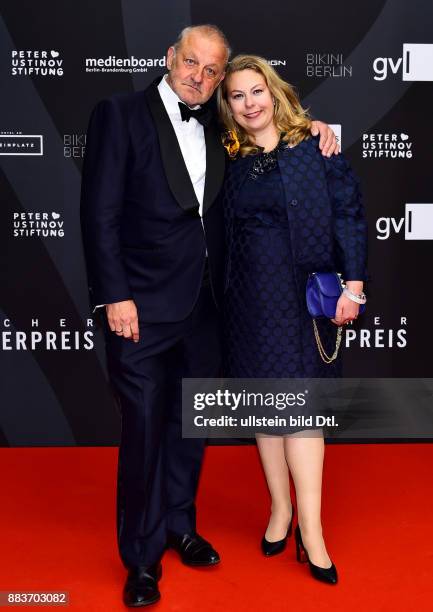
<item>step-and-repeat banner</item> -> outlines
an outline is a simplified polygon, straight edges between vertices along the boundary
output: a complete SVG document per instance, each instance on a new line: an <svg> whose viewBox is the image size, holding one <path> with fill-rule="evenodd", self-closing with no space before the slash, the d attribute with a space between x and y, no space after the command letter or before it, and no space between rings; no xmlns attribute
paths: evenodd
<svg viewBox="0 0 433 612"><path fill-rule="evenodd" d="M121 421L106 379L103 340L89 309L79 221L80 174L86 143L86 128L91 110L97 101L116 92L142 89L165 70L165 52L186 24L215 23L226 33L235 53L248 52L262 55L299 90L303 102L315 117L333 125L344 151L362 182L369 223L369 267L371 275L367 313L345 335L345 376L428 378L433 374L432 270L433 210L432 176L433 162L433 3L429 0L374 0L359 2L310 0L302 3L277 0L238 2L231 0L131 0L59 1L34 2L18 0L2 3L0 18L0 68L1 90L0 139L1 246L0 323L1 338L0 445L110 445L118 442Z"/></svg>

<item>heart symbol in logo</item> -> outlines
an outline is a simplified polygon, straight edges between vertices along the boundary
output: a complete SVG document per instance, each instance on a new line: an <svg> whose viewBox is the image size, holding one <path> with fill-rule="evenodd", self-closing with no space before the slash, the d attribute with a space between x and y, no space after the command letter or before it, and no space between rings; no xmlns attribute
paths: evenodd
<svg viewBox="0 0 433 612"><path fill-rule="evenodd" d="M52 50L51 49L51 54L52 58L57 58L59 56L59 52Z"/></svg>
<svg viewBox="0 0 433 612"><path fill-rule="evenodd" d="M54 219L58 219L60 218L60 214L55 212L52 212L52 218Z"/></svg>
<svg viewBox="0 0 433 612"><path fill-rule="evenodd" d="M408 140L409 136L407 134L403 133L401 133L400 136L402 141L404 141Z"/></svg>

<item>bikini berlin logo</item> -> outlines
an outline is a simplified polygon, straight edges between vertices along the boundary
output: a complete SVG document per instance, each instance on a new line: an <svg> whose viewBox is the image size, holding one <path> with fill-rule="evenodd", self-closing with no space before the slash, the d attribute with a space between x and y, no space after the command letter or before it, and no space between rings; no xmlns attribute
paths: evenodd
<svg viewBox="0 0 433 612"><path fill-rule="evenodd" d="M413 156L412 143L408 134L402 132L397 133L364 133L362 137L362 158L399 159L411 159Z"/></svg>
<svg viewBox="0 0 433 612"><path fill-rule="evenodd" d="M343 54L341 53L306 53L306 74L308 77L325 78L346 78L352 76L352 66L345 64Z"/></svg>
<svg viewBox="0 0 433 612"><path fill-rule="evenodd" d="M63 60L60 56L59 52L55 50L13 50L11 59L12 61L12 76L63 76Z"/></svg>
<svg viewBox="0 0 433 612"><path fill-rule="evenodd" d="M64 134L63 139L63 150L65 158L83 158L85 153L86 139L86 133L71 133L69 134Z"/></svg>
<svg viewBox="0 0 433 612"><path fill-rule="evenodd" d="M61 217L60 213L53 211L51 212L13 212L13 236L19 238L30 238L34 237L41 238L64 238L64 221Z"/></svg>

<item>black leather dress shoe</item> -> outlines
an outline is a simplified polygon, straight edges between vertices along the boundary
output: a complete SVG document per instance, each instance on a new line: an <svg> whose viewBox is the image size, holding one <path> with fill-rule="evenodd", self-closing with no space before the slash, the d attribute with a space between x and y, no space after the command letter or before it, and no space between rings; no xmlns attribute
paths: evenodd
<svg viewBox="0 0 433 612"><path fill-rule="evenodd" d="M129 570L123 593L123 600L125 605L129 607L138 607L150 605L157 602L160 598L160 593L158 587L158 582L162 574L161 563L146 567L137 567Z"/></svg>
<svg viewBox="0 0 433 612"><path fill-rule="evenodd" d="M209 566L214 565L220 562L219 555L209 542L208 542L197 533L187 534L180 536L171 532L168 536L167 545L178 552L184 564L191 566Z"/></svg>

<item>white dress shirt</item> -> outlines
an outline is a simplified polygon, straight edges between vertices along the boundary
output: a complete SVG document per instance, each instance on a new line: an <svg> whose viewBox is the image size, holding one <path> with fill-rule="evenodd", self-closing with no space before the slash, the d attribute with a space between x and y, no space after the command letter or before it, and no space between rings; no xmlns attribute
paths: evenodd
<svg viewBox="0 0 433 612"><path fill-rule="evenodd" d="M203 126L193 116L187 121L182 121L179 106L180 99L167 82L167 73L159 83L158 88L162 101L172 124L196 195L200 206L199 211L200 216L202 216L203 210L203 200L206 170L206 150Z"/></svg>

